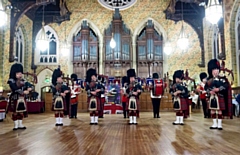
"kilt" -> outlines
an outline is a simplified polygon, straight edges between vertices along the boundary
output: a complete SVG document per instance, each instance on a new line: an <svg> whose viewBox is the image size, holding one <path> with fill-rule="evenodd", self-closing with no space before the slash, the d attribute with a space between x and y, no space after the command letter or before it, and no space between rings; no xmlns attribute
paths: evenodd
<svg viewBox="0 0 240 155"><path fill-rule="evenodd" d="M62 98L63 104L62 102L63 106L62 104L63 108L62 110L55 110L54 105L56 98L53 100L52 107L52 111L66 111L67 110L66 106L66 102L64 98Z"/></svg>
<svg viewBox="0 0 240 155"><path fill-rule="evenodd" d="M175 109L173 110L182 111L187 110L189 108L189 104L188 101L189 103L188 98L183 98L179 97L180 103L180 109Z"/></svg>
<svg viewBox="0 0 240 155"><path fill-rule="evenodd" d="M209 105L209 109L212 110L225 110L225 101L223 96L219 96L218 94L217 99L217 108L213 107L211 107L211 98L210 96Z"/></svg>
<svg viewBox="0 0 240 155"><path fill-rule="evenodd" d="M136 108L138 112L139 110L139 100L140 99L136 98ZM129 102L130 98L127 98L126 106L126 110L129 110L129 107L128 109L129 105Z"/></svg>
<svg viewBox="0 0 240 155"><path fill-rule="evenodd" d="M96 106L97 104L96 110L91 110L90 105L90 101L92 97L88 97L87 104L88 102L88 110L91 111L100 111L101 109L100 102L102 101L98 98L100 97L95 97L96 101L97 101Z"/></svg>
<svg viewBox="0 0 240 155"><path fill-rule="evenodd" d="M25 105L23 105L24 107L25 108L21 108L20 112L18 109L20 107L16 107L18 106L18 100L13 100L9 103L8 107L8 111L16 113L14 112L17 112L22 113L27 112L27 103L25 99L24 98L24 103L20 103Z"/></svg>

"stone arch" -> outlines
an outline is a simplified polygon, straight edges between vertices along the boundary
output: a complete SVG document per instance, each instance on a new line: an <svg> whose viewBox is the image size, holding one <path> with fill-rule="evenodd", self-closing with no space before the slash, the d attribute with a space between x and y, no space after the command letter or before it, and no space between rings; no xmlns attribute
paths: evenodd
<svg viewBox="0 0 240 155"><path fill-rule="evenodd" d="M73 47L72 43L73 41L73 36L77 34L81 29L81 26L83 21L87 21L88 24L90 28L94 31L97 36L99 40L99 63L101 64L101 60L103 60L103 53L102 49L103 45L103 35L100 31L99 29L91 20L87 19L83 19L81 20L75 24L69 33L67 37L67 42L68 42L70 46L70 50L69 59L70 60L68 64L69 68L69 74L73 73L73 66L72 62L73 56ZM101 65L100 64L99 66L99 73L102 73L102 69Z"/></svg>
<svg viewBox="0 0 240 155"><path fill-rule="evenodd" d="M167 38L167 34L165 30L162 25L152 18L147 18L143 20L138 24L138 27L134 30L132 38L133 48L133 61L135 64L133 64L133 68L137 69L136 68L136 62L137 62L136 55L136 45L137 37L144 28L146 25L148 20L152 20L153 21L155 30L160 34L162 34L163 38L163 44L164 42ZM165 53L163 52L164 65L163 66L163 72L166 72L168 67L167 64L167 57Z"/></svg>
<svg viewBox="0 0 240 155"><path fill-rule="evenodd" d="M240 83L240 75L239 70L240 70L238 66L239 66L239 62L237 61L238 56L237 55L237 50L236 41L237 41L235 29L236 25L236 21L238 10L240 7L240 0L235 0L235 1L232 8L230 16L230 35L231 45L230 49L231 53L230 52L231 56L231 62L232 62L231 64L234 72L234 76L237 77L235 81L234 80L234 85L238 85L239 87ZM238 62L238 64L236 63Z"/></svg>
<svg viewBox="0 0 240 155"><path fill-rule="evenodd" d="M51 86L51 79L53 72L51 69L47 68L46 68L42 70L37 74L38 82L35 86L35 91L39 93L39 97L41 98L41 88L47 86ZM50 83L45 83L45 79L47 75L50 79Z"/></svg>

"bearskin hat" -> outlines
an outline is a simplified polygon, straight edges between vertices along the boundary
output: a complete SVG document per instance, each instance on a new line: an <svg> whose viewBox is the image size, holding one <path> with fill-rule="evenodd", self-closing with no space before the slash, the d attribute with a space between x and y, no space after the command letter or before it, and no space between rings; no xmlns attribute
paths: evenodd
<svg viewBox="0 0 240 155"><path fill-rule="evenodd" d="M127 76L128 78L132 77L136 77L135 69L130 69L128 70L127 71Z"/></svg>
<svg viewBox="0 0 240 155"><path fill-rule="evenodd" d="M102 83L105 83L106 82L104 77L102 77L101 80Z"/></svg>
<svg viewBox="0 0 240 155"><path fill-rule="evenodd" d="M101 81L102 79L102 77L100 76L98 76L98 81Z"/></svg>
<svg viewBox="0 0 240 155"><path fill-rule="evenodd" d="M122 82L121 80L122 84L122 88L124 85L124 83L127 83L127 76L123 76L125 77L122 77Z"/></svg>
<svg viewBox="0 0 240 155"><path fill-rule="evenodd" d="M204 72L200 73L199 77L200 75L200 79L201 81L206 78L207 78L207 74Z"/></svg>
<svg viewBox="0 0 240 155"><path fill-rule="evenodd" d="M57 83L57 78L62 76L62 70L61 72L60 68L56 69L55 69L52 75L52 84L55 86Z"/></svg>
<svg viewBox="0 0 240 155"><path fill-rule="evenodd" d="M87 70L86 77L86 82L90 82L89 83L91 82L91 78L93 75L97 76L96 70L92 68L91 68Z"/></svg>
<svg viewBox="0 0 240 155"><path fill-rule="evenodd" d="M71 79L73 79L73 81L77 81L78 79L77 75L75 74L71 74Z"/></svg>
<svg viewBox="0 0 240 155"><path fill-rule="evenodd" d="M212 70L215 69L219 69L220 71L220 64L218 60L216 59L211 59L208 63L208 71L209 77L210 79L213 75L212 74Z"/></svg>
<svg viewBox="0 0 240 155"><path fill-rule="evenodd" d="M182 70L178 70L174 72L173 78L174 82L176 78L178 78L182 80L184 77L184 71Z"/></svg>
<svg viewBox="0 0 240 155"><path fill-rule="evenodd" d="M159 77L158 73L153 73L152 76L153 79L158 79Z"/></svg>
<svg viewBox="0 0 240 155"><path fill-rule="evenodd" d="M9 79L15 79L16 81L16 73L20 73L19 72L23 73L23 68L22 64L18 63L16 63L12 65L10 70Z"/></svg>

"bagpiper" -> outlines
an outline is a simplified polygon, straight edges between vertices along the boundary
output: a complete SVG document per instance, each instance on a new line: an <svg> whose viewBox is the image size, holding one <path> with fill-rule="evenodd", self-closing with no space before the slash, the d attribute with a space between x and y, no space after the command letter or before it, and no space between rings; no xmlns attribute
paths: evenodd
<svg viewBox="0 0 240 155"><path fill-rule="evenodd" d="M101 94L105 93L101 85L98 83L97 78L97 74L95 69L90 68L90 69L87 70L86 75L86 88L88 99L88 109L90 113L90 125L97 125L98 123L98 119L100 108L101 110L100 104Z"/></svg>
<svg viewBox="0 0 240 155"><path fill-rule="evenodd" d="M12 117L13 122L14 120L14 126L13 130L22 129L26 129L26 128L22 123L23 118L26 117L27 117L27 108L26 95L28 95L31 90L32 92L33 86L33 85L23 79L23 67L21 64L17 63L16 63L14 64L13 64L10 71L8 83L12 91L9 99L9 103L8 110L11 112L13 112Z"/></svg>
<svg viewBox="0 0 240 155"><path fill-rule="evenodd" d="M65 84L64 86L62 76L62 72L59 67L58 69L55 69L52 75L52 84L53 102L52 109L55 113L56 122L55 126L63 126L63 123L64 111L67 110L66 104L66 100L65 98L67 93L69 93L69 89Z"/></svg>
<svg viewBox="0 0 240 155"><path fill-rule="evenodd" d="M141 93L142 88L141 87L135 80L136 74L134 69L129 69L127 72L127 79L128 83L126 91L126 93L128 96L127 107L126 107L128 111L129 115L129 122L130 126L132 124L137 125L137 117L139 114L139 97Z"/></svg>

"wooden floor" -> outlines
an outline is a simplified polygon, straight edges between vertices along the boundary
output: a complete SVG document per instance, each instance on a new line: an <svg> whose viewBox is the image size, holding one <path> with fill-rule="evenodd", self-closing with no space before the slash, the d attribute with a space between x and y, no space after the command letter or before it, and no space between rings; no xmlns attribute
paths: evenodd
<svg viewBox="0 0 240 155"><path fill-rule="evenodd" d="M52 114L30 114L28 118L24 120L24 125L28 128L23 131L12 131L13 123L9 117L4 122L0 122L0 155L7 155L11 154L22 155L67 155L71 154L76 155L148 155L155 155L159 154L163 155L188 154L192 154L197 155L201 154L210 155L236 155L240 153L240 118L235 118L232 120L223 120L223 131L213 130L208 129L212 124L212 120L203 118L201 113L193 113L191 117L185 120L185 126L173 126L172 123L175 119L175 114L172 112L161 112L161 118L157 119L152 118L152 113L147 112L141 113L141 117L138 121L139 125L127 125L127 119L122 118L122 115L105 115L105 118L99 120L99 125L89 126L89 115L86 113L78 113L78 119L72 119L64 118L64 127L55 127L55 119Z"/></svg>

